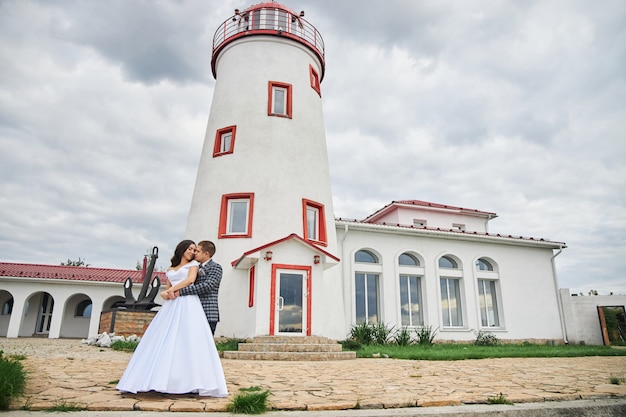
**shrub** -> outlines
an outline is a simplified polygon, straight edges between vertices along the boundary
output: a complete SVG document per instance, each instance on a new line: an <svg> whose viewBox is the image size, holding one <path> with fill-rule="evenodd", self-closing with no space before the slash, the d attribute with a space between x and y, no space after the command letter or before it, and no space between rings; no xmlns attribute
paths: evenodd
<svg viewBox="0 0 626 417"><path fill-rule="evenodd" d="M245 343L246 341L245 339L233 338L229 338L224 340L216 341L216 347L218 351L237 351L239 343Z"/></svg>
<svg viewBox="0 0 626 417"><path fill-rule="evenodd" d="M3 356L4 351L0 350L0 410L7 410L12 399L22 395L25 387L26 373L21 363L14 357L9 357Z"/></svg>
<svg viewBox="0 0 626 417"><path fill-rule="evenodd" d="M481 331L476 332L476 339L474 342L475 345L480 346L497 346L500 344L500 340L493 334L488 332Z"/></svg>
<svg viewBox="0 0 626 417"><path fill-rule="evenodd" d="M437 332L437 328L433 330L432 325L427 327L421 327L415 330L417 337L417 343L420 345L432 345Z"/></svg>
<svg viewBox="0 0 626 417"><path fill-rule="evenodd" d="M340 342L342 345L342 349L344 350L353 351L357 351L361 349L363 345L358 341L350 339L348 339Z"/></svg>
<svg viewBox="0 0 626 417"><path fill-rule="evenodd" d="M407 346L411 344L412 342L411 334L410 330L406 327L402 327L401 329L396 332L393 338L395 344L399 346Z"/></svg>
<svg viewBox="0 0 626 417"><path fill-rule="evenodd" d="M364 345L368 345L373 343L373 338L372 329L370 325L366 322L356 324L352 325L350 332L350 339L358 342Z"/></svg>
<svg viewBox="0 0 626 417"><path fill-rule="evenodd" d="M389 328L383 323L371 323L372 333L372 337L374 342L379 345L387 345L391 336L393 332L393 327Z"/></svg>

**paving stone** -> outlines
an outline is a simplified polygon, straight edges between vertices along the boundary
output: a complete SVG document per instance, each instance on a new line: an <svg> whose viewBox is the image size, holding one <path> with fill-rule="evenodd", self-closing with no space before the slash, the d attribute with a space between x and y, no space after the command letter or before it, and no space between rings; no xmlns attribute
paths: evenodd
<svg viewBox="0 0 626 417"><path fill-rule="evenodd" d="M263 361L222 359L229 393L227 398L200 397L196 395L173 395L153 393L122 394L115 389L116 381L121 377L131 354L82 344L77 339L0 339L0 349L7 354L24 354L27 358L22 361L29 373L24 396L10 405L12 409L46 410L62 401L77 402L94 411L146 411L225 412L227 406L240 389L255 386L270 391L269 403L274 410L299 411L330 411L360 408L373 410L412 407L439 407L466 404L487 404L488 398L503 394L508 400L518 403L591 399L626 398L626 385L610 384L611 377L626 375L626 357L492 359L460 361L417 361L384 359L355 359L348 361L303 362L295 361Z"/></svg>

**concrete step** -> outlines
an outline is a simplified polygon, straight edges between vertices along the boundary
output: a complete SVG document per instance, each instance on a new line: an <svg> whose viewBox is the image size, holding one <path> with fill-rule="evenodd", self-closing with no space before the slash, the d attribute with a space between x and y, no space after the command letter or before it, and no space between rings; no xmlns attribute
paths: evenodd
<svg viewBox="0 0 626 417"><path fill-rule="evenodd" d="M338 344L338 342L334 340L325 337L317 336L257 336L247 341L247 342L270 344L286 344L284 343L293 344Z"/></svg>
<svg viewBox="0 0 626 417"><path fill-rule="evenodd" d="M344 360L356 359L356 353L352 351L340 352L265 352L243 351L222 351L222 357L226 359L255 360L268 360L291 361L321 361Z"/></svg>
<svg viewBox="0 0 626 417"><path fill-rule="evenodd" d="M342 352L342 347L339 343L331 344L309 344L269 343L240 343L238 346L238 351L280 352Z"/></svg>
<svg viewBox="0 0 626 417"><path fill-rule="evenodd" d="M245 343L238 343L238 351L223 351L221 357L228 359L267 360L302 361L321 361L355 359L357 353L350 351L342 352L342 346L337 342L327 338L315 336L297 336L293 337L285 336L259 336L249 340Z"/></svg>

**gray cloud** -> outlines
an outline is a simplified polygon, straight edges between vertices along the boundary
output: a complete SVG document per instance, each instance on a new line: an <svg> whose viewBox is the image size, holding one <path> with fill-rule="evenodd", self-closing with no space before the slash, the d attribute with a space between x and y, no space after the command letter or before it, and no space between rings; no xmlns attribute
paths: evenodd
<svg viewBox="0 0 626 417"><path fill-rule="evenodd" d="M496 212L500 216L491 223L491 232L563 240L569 246L557 259L560 285L585 294L590 289L626 293L623 279L626 223L626 165L626 83L623 68L626 61L626 4L609 0L600 7L591 3L556 0L520 2L391 0L381 4L358 1L301 0L283 3L306 16L320 31L326 43L326 71L322 91L336 216L361 219L395 199L417 199ZM15 1L0 1L0 252L4 261L53 263L80 257L95 266L130 268L153 244L161 248L160 266L167 266L171 250L183 235L208 116L214 82L210 72L211 40L219 24L250 4L233 1L207 2L198 0L77 2Z"/></svg>

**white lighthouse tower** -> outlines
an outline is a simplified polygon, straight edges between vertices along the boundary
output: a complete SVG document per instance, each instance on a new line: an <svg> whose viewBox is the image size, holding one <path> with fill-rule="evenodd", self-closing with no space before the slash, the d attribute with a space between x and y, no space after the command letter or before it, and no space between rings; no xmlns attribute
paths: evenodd
<svg viewBox="0 0 626 417"><path fill-rule="evenodd" d="M264 2L236 12L218 28L214 36L211 66L216 83L185 236L197 241L212 240L218 249L214 259L222 265L224 272L220 292L221 321L216 334L231 337L247 337L261 335L282 335L344 337L343 311L342 285L338 266L337 244L322 107L320 84L325 70L323 39L314 27L304 19L304 12L297 13L278 3Z"/></svg>

